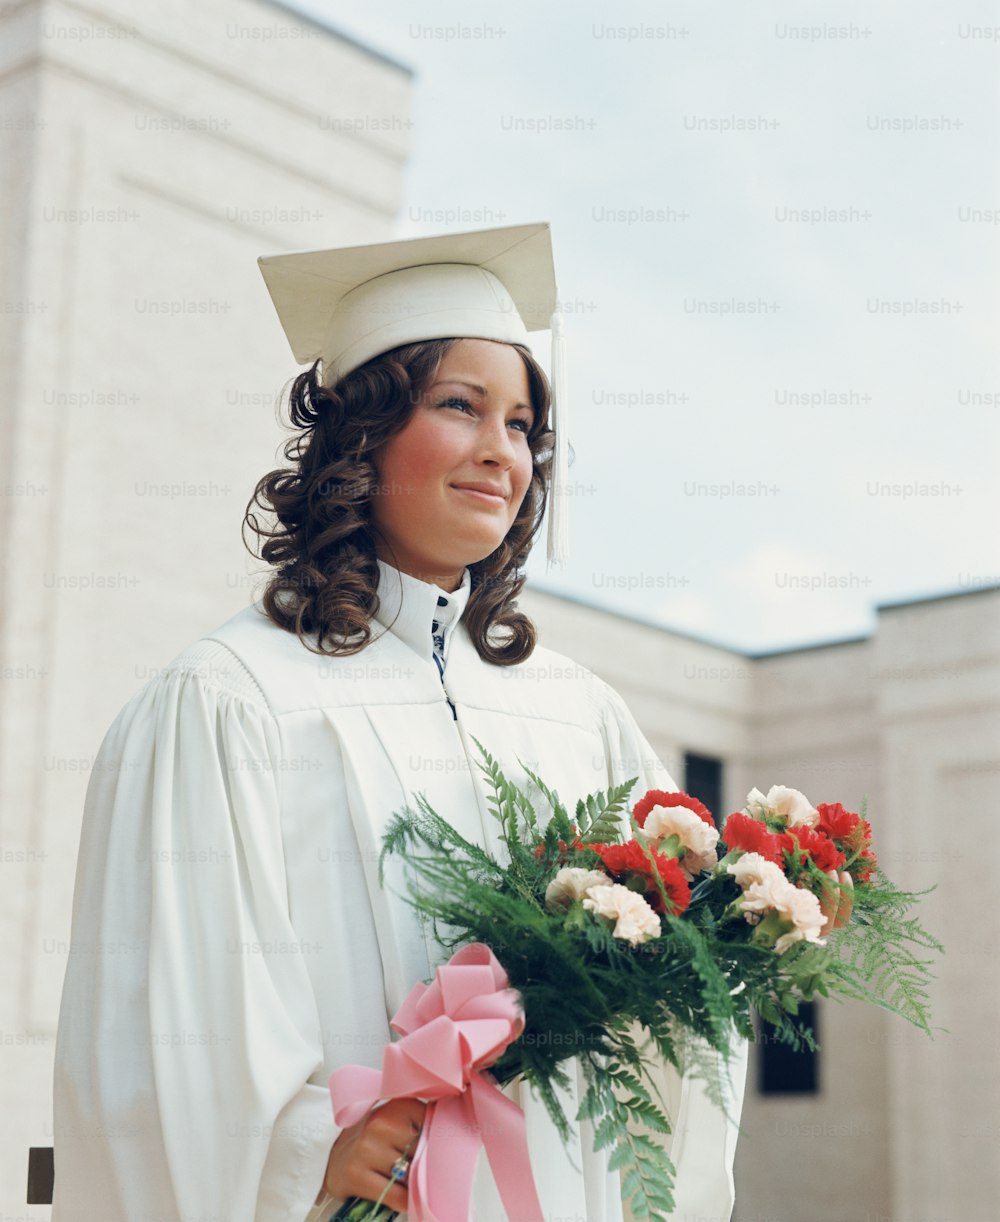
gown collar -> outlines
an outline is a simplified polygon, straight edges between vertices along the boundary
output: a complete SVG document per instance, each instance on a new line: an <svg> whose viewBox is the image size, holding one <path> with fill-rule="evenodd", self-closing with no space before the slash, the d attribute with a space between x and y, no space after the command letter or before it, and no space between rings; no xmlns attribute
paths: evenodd
<svg viewBox="0 0 1000 1222"><path fill-rule="evenodd" d="M471 570L467 567L463 570L462 584L453 592L448 592L431 583L422 581L397 569L377 558L379 570L379 608L373 617L379 624L402 640L429 662L433 656L432 624L436 621L440 624L449 624L454 628L464 612L471 592Z"/></svg>

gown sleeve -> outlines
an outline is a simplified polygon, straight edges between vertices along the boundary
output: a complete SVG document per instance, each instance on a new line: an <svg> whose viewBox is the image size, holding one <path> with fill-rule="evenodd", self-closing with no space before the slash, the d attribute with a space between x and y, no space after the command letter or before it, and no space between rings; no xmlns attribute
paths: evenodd
<svg viewBox="0 0 1000 1222"><path fill-rule="evenodd" d="M725 1111L708 1097L703 1080L690 1071L681 1076L671 1064L659 1059L651 1069L673 1131L665 1141L676 1171L673 1222L702 1222L707 1218L729 1222L735 1199L733 1167L746 1078L748 1042L734 1032L728 1062L706 1046L702 1051L717 1065ZM605 683L605 736L611 782L618 783L637 775L638 782L631 795L633 802L650 788L676 792L679 788L643 734L621 696Z"/></svg>
<svg viewBox="0 0 1000 1222"><path fill-rule="evenodd" d="M59 1018L54 1074L54 1222L83 1219L117 1222L210 1218L280 1222L307 1217L320 1188L336 1129L324 1081L321 1025L304 957L313 949L299 940L289 918L280 817L280 731L251 675L223 645L207 640L189 650L133 697L109 729L95 763L86 798L74 897L72 934Z"/></svg>

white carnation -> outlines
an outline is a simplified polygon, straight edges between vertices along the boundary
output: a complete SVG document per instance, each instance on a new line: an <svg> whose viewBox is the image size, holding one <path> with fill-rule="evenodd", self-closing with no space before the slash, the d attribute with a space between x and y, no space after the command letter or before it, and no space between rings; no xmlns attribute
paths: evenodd
<svg viewBox="0 0 1000 1222"><path fill-rule="evenodd" d="M608 875L600 871L573 867L563 867L556 874L546 889L545 900L547 908L568 907L575 901L583 899L593 888L612 885L612 881Z"/></svg>
<svg viewBox="0 0 1000 1222"><path fill-rule="evenodd" d="M748 852L727 866L727 872L735 877L736 881L744 891L753 883L763 883L768 880L777 881L785 881L785 876L779 866L755 852Z"/></svg>
<svg viewBox="0 0 1000 1222"><path fill-rule="evenodd" d="M779 937L775 945L775 950L779 955L796 942L800 940L823 944L821 932L824 921L818 897L806 889L792 886L786 895L784 905L780 910L783 916L792 921L793 929Z"/></svg>
<svg viewBox="0 0 1000 1222"><path fill-rule="evenodd" d="M614 936L628 941L634 946L650 938L659 936L662 931L660 918L641 895L620 884L613 884L593 889L583 901L583 907L599 916L615 920Z"/></svg>
<svg viewBox="0 0 1000 1222"><path fill-rule="evenodd" d="M766 796L758 788L753 788L747 796L745 809L748 814L758 817L769 815L782 819L788 827L804 826L814 827L819 819L819 813L800 791L786 786L776 785L770 788Z"/></svg>
<svg viewBox="0 0 1000 1222"><path fill-rule="evenodd" d="M785 900L785 891L789 888L796 889L778 869L777 874L763 873L759 879L750 882L744 890L741 909L748 920L754 915L755 919L774 909L779 909Z"/></svg>
<svg viewBox="0 0 1000 1222"><path fill-rule="evenodd" d="M681 806L654 806L648 815L643 826L643 836L655 847L661 840L676 834L685 850L681 865L690 882L700 873L715 866L718 860L716 848L719 838L718 830L707 823L693 811Z"/></svg>
<svg viewBox="0 0 1000 1222"><path fill-rule="evenodd" d="M821 931L824 920L818 898L812 893L789 882L778 869L776 877L767 871L758 881L751 882L744 892L741 907L745 917L750 923L757 923L767 912L774 911L791 927L774 943L776 952L781 954L797 941L804 940L822 944Z"/></svg>

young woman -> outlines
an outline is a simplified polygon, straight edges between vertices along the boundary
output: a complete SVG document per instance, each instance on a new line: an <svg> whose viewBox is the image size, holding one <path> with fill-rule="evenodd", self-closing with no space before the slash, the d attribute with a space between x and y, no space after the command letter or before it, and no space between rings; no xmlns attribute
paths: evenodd
<svg viewBox="0 0 1000 1222"><path fill-rule="evenodd" d="M555 305L548 226L524 226L277 259L267 282L298 357L321 359L293 383L288 467L261 480L246 519L274 570L264 598L185 651L129 701L107 734L88 794L74 903L73 942L60 1015L55 1084L55 1220L326 1219L346 1196L359 1195L406 1209L406 1190L392 1172L422 1123L420 1100L389 1102L343 1132L334 1124L326 1081L335 1067L362 1062L378 1068L395 1008L442 958L406 903L398 873L379 885L378 858L385 822L420 791L470 839L497 848L472 738L484 743L512 779L527 783L522 762L567 796L639 776L638 790L676 787L616 692L586 669L536 643L535 627L516 607L526 558L545 508L553 458L549 387L526 342ZM692 1080L663 1077L678 1171L677 1217L729 1217L740 1079L725 1117ZM511 1086L525 1114L534 1175L546 1218L615 1222L622 1216L619 1182L582 1123L566 1148L538 1100ZM484 1158L477 1171L472 1216L482 1222L506 1217Z"/></svg>

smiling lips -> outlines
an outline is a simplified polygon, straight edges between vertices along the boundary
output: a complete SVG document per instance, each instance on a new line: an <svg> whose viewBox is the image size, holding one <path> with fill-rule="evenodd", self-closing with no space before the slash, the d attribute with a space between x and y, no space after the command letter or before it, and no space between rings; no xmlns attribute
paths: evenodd
<svg viewBox="0 0 1000 1222"><path fill-rule="evenodd" d="M473 482L465 484L452 486L457 490L463 492L481 502L497 506L506 504L509 494L502 486L481 482Z"/></svg>

